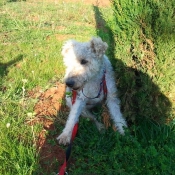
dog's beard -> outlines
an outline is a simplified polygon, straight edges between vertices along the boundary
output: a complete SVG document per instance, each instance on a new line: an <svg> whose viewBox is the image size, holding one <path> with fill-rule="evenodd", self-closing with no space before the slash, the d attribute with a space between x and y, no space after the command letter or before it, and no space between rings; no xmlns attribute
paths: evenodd
<svg viewBox="0 0 175 175"><path fill-rule="evenodd" d="M85 82L80 86L74 87L71 89L78 91L82 90L84 88Z"/></svg>

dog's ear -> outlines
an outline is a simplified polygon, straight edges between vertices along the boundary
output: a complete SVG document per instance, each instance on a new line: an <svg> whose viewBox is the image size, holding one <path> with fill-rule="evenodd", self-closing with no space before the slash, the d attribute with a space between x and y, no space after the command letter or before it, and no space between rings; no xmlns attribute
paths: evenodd
<svg viewBox="0 0 175 175"><path fill-rule="evenodd" d="M98 38L94 37L90 40L90 43L92 51L93 52L97 55L97 57L101 58L104 54L108 47L107 43L102 41L102 40L99 36Z"/></svg>
<svg viewBox="0 0 175 175"><path fill-rule="evenodd" d="M74 47L76 41L74 40L68 40L67 43L66 41L64 45L63 45L61 54L64 56L68 53L68 51Z"/></svg>

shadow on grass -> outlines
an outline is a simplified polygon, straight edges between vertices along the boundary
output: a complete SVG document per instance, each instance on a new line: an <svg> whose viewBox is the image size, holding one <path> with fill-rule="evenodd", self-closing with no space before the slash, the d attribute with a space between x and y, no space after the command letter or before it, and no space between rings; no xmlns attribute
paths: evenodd
<svg viewBox="0 0 175 175"><path fill-rule="evenodd" d="M0 87L3 82L3 77L7 75L8 73L8 68L11 66L13 66L23 59L23 55L19 54L17 57L10 61L6 63L1 63L0 61Z"/></svg>
<svg viewBox="0 0 175 175"><path fill-rule="evenodd" d="M150 119L154 121L162 123L166 121L169 117L170 107L171 109L171 104L169 100L165 95L161 93L160 89L152 80L147 74L140 71L136 69L125 66L123 62L115 57L116 43L111 29L103 18L102 14L97 6L94 6L95 17L96 21L97 35L101 37L105 41L107 41L109 46L108 51L108 55L113 65L116 72L117 84L119 91L119 96L121 100L121 107L125 117L130 125L134 124L138 124L145 119Z"/></svg>

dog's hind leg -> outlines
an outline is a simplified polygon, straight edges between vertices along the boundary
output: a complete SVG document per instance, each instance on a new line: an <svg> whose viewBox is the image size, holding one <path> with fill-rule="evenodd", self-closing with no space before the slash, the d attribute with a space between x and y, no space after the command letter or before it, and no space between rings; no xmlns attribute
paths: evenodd
<svg viewBox="0 0 175 175"><path fill-rule="evenodd" d="M104 130L105 128L105 126L101 123L98 121L97 121L96 117L92 112L87 109L85 109L83 110L81 115L84 117L86 117L93 121L95 124L97 128L100 132Z"/></svg>

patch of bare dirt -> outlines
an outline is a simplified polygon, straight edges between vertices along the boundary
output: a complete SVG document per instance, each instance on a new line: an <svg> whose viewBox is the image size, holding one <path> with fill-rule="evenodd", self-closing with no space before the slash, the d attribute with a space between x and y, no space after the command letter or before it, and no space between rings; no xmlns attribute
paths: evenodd
<svg viewBox="0 0 175 175"><path fill-rule="evenodd" d="M39 152L40 157L39 158L39 162L42 169L42 171L46 172L49 174L50 174L55 171L58 172L59 167L61 166L65 159L65 150L64 150L57 144L55 144L55 140L54 142L56 136L51 134L50 134L46 136L46 132L54 132L56 129L54 123L50 121L44 121L44 126L43 130L39 133L37 141L37 144Z"/></svg>
<svg viewBox="0 0 175 175"><path fill-rule="evenodd" d="M55 125L55 121L57 118L57 113L61 111L65 113L66 111L67 113L67 108L64 101L65 93L65 85L60 83L56 83L53 87L50 88L45 91L42 91L40 87L37 87L32 90L28 92L28 97L38 99L37 103L35 104L34 109L35 117L28 121L26 122L30 125L41 124L43 127L42 131L38 134L36 141L36 145L38 149L40 155L39 162L43 170L48 173L52 173L55 169L58 169L58 165L59 163L59 167L63 162L65 158L65 151L57 144L56 143L55 139L58 135L60 133L57 133L58 127L57 129ZM60 121L60 123L65 123L64 119L63 121Z"/></svg>
<svg viewBox="0 0 175 175"><path fill-rule="evenodd" d="M34 110L38 117L39 116L55 116L57 115L57 111L62 110L63 110L62 107L64 102L65 86L64 84L58 83L53 87L52 87L44 92L40 94L40 96L38 98L39 100L37 104L35 105Z"/></svg>

